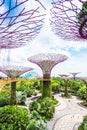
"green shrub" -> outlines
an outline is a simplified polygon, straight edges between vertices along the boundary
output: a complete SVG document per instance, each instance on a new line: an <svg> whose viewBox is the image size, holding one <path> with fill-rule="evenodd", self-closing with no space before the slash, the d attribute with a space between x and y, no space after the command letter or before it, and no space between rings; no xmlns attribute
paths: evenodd
<svg viewBox="0 0 87 130"><path fill-rule="evenodd" d="M33 90L29 88L30 89L26 89L25 91L27 95L27 97L31 97L33 94Z"/></svg>
<svg viewBox="0 0 87 130"><path fill-rule="evenodd" d="M10 96L8 95L2 95L4 96L0 96L0 107L4 107L3 106L11 104L10 103Z"/></svg>
<svg viewBox="0 0 87 130"><path fill-rule="evenodd" d="M82 105L86 107L87 107L87 102L85 101L84 101L80 104Z"/></svg>
<svg viewBox="0 0 87 130"><path fill-rule="evenodd" d="M54 93L59 93L60 89L59 91L59 84L56 82L54 82L51 84L52 90Z"/></svg>
<svg viewBox="0 0 87 130"><path fill-rule="evenodd" d="M38 79L35 79L34 82L33 87L38 90L40 90L41 89L40 82Z"/></svg>
<svg viewBox="0 0 87 130"><path fill-rule="evenodd" d="M79 126L78 130L83 130L83 123Z"/></svg>
<svg viewBox="0 0 87 130"><path fill-rule="evenodd" d="M33 110L32 112L31 110L30 116L30 120L33 119L38 120L42 119L42 118L37 111Z"/></svg>
<svg viewBox="0 0 87 130"><path fill-rule="evenodd" d="M29 106L29 110L31 111L35 111L34 110L38 112L40 111L41 107L40 103L36 100L32 102L31 102Z"/></svg>
<svg viewBox="0 0 87 130"><path fill-rule="evenodd" d="M37 94L36 90L28 87L29 88L26 88L25 92L28 98L29 97L30 97L34 95L38 95Z"/></svg>
<svg viewBox="0 0 87 130"><path fill-rule="evenodd" d="M6 90L2 90L0 93L0 107L2 107L6 105L9 105L10 103L10 92L9 92ZM21 105L25 105L26 96L24 92L20 91L18 91L16 92L17 104Z"/></svg>
<svg viewBox="0 0 87 130"><path fill-rule="evenodd" d="M7 130L5 129L10 130L26 130L27 127L29 123L28 111L26 109L17 107L15 106L6 106L0 109L0 130Z"/></svg>
<svg viewBox="0 0 87 130"><path fill-rule="evenodd" d="M18 82L17 91L21 91L26 93L27 97L31 97L33 95L37 95L36 89L37 81L34 85L34 81L26 81L28 80L24 81Z"/></svg>
<svg viewBox="0 0 87 130"><path fill-rule="evenodd" d="M47 125L46 127L45 119L42 117L40 115L37 111L33 110L33 112L32 110L29 117L30 121L29 124L27 128L27 130L47 130Z"/></svg>
<svg viewBox="0 0 87 130"><path fill-rule="evenodd" d="M17 91L21 91L24 92L26 88L25 86L20 86L16 88Z"/></svg>
<svg viewBox="0 0 87 130"><path fill-rule="evenodd" d="M77 94L81 99L85 99L86 97L86 88L87 87L83 86L78 90Z"/></svg>
<svg viewBox="0 0 87 130"><path fill-rule="evenodd" d="M87 114L85 117L84 115L83 121L79 127L78 130L87 130Z"/></svg>
<svg viewBox="0 0 87 130"><path fill-rule="evenodd" d="M40 115L42 117L47 120L50 120L53 116L54 111L55 113L55 109L54 105L53 100L48 97L42 99L41 98L36 100L32 102L31 102L29 107L30 111L34 111L33 110L37 111Z"/></svg>
<svg viewBox="0 0 87 130"><path fill-rule="evenodd" d="M25 93L21 91L18 91L16 92L17 104L21 105L25 105L26 98L26 94Z"/></svg>
<svg viewBox="0 0 87 130"><path fill-rule="evenodd" d="M2 89L0 92L0 107L2 107L6 105L9 105L10 103L10 92L7 90Z"/></svg>
<svg viewBox="0 0 87 130"><path fill-rule="evenodd" d="M53 113L55 112L55 108L53 102L53 100L47 97L43 99L41 104L41 108L40 112L41 116L45 117L47 120L51 120L49 119L53 118Z"/></svg>
<svg viewBox="0 0 87 130"><path fill-rule="evenodd" d="M58 100L54 98L53 100L53 104L56 105L58 104Z"/></svg>
<svg viewBox="0 0 87 130"><path fill-rule="evenodd" d="M27 130L48 130L44 121L42 120L37 120L33 119L31 120L30 121L30 122L27 128Z"/></svg>

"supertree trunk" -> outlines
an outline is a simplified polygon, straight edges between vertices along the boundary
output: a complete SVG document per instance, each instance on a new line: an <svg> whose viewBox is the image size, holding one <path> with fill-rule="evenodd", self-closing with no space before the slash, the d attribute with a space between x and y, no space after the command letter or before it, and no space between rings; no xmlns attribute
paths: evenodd
<svg viewBox="0 0 87 130"><path fill-rule="evenodd" d="M68 97L68 81L66 79L65 84L65 97Z"/></svg>
<svg viewBox="0 0 87 130"><path fill-rule="evenodd" d="M10 101L10 105L16 105L16 81L12 82L11 83L11 90Z"/></svg>
<svg viewBox="0 0 87 130"><path fill-rule="evenodd" d="M45 74L43 76L43 83L42 94L42 98L47 97L52 97L52 91L51 86L51 82L50 73L49 75Z"/></svg>

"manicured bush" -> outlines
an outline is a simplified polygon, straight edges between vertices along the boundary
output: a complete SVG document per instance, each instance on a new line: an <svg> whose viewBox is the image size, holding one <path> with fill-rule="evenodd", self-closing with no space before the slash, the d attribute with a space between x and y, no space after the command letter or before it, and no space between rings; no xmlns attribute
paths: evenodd
<svg viewBox="0 0 87 130"><path fill-rule="evenodd" d="M29 121L28 113L27 109L16 107L18 106L6 106L0 109L0 130L27 130L27 125L28 127Z"/></svg>
<svg viewBox="0 0 87 130"><path fill-rule="evenodd" d="M48 97L44 98L43 99L41 98L36 100L32 102L31 102L29 107L30 111L33 111L34 110L38 112L40 116L46 119L46 120L50 120L53 116L53 114L55 111L55 107L53 101L53 100Z"/></svg>
<svg viewBox="0 0 87 130"><path fill-rule="evenodd" d="M53 118L53 113L55 112L55 108L53 102L50 98L47 97L43 99L41 105L40 115L44 117L48 120L51 120L49 119Z"/></svg>

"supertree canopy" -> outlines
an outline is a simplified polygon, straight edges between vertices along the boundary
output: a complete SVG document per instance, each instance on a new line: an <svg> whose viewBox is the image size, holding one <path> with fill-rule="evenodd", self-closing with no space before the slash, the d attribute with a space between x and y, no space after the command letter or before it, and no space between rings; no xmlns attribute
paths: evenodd
<svg viewBox="0 0 87 130"><path fill-rule="evenodd" d="M2 66L4 67L0 67L0 71L7 75L8 77L13 78L17 78L22 74L28 71L32 70L33 69L29 67L17 66ZM14 82L11 82L11 92L10 101L10 105L16 105L16 81L12 81Z"/></svg>
<svg viewBox="0 0 87 130"><path fill-rule="evenodd" d="M17 78L24 73L29 71L32 70L33 70L33 68L20 66L2 66L4 67L0 67L0 71L7 75L7 76L11 78L12 77L13 78Z"/></svg>
<svg viewBox="0 0 87 130"><path fill-rule="evenodd" d="M51 17L51 22L50 24L53 31L57 36L63 38L63 39L72 40L83 40L87 39L87 1L81 0L52 0Z"/></svg>
<svg viewBox="0 0 87 130"><path fill-rule="evenodd" d="M45 8L41 3L39 0L1 0L0 3L0 48L16 48L24 45L28 43L37 36L37 35L40 31L44 22L44 18L45 14L44 15L43 11Z"/></svg>
<svg viewBox="0 0 87 130"><path fill-rule="evenodd" d="M46 77L50 75L52 68L57 64L61 62L62 62L68 58L66 55L53 53L42 53L38 54L34 56L29 57L28 60L34 63L35 63L42 69L43 73Z"/></svg>
<svg viewBox="0 0 87 130"><path fill-rule="evenodd" d="M70 76L69 75L65 74L59 74L59 76L63 79L68 80L66 79Z"/></svg>
<svg viewBox="0 0 87 130"><path fill-rule="evenodd" d="M76 78L76 74L77 75L81 72L73 72L71 73L74 79Z"/></svg>
<svg viewBox="0 0 87 130"><path fill-rule="evenodd" d="M42 69L43 73L43 84L42 97L47 97L45 96L51 97L52 96L51 92L50 83L50 76L52 68L57 64L66 60L68 57L62 54L48 53L43 54L42 52L42 54L38 54L34 56L29 57L28 60L31 62L35 63Z"/></svg>

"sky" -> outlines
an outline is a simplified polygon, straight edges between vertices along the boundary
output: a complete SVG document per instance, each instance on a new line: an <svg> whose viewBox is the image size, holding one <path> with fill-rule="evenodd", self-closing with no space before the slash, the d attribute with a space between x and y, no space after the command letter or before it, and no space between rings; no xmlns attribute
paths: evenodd
<svg viewBox="0 0 87 130"><path fill-rule="evenodd" d="M80 72L78 76L87 76L87 41L78 41L80 42L74 41L70 41L64 40L55 35L52 31L50 25L50 16L51 0L43 0L43 4L46 8L47 9L43 11L46 13L45 20L43 27L37 37L27 44L26 46L18 48L7 50L1 50L0 52L1 62L2 66L3 64L14 65L20 66L20 65L28 67L33 67L35 72L42 76L42 72L40 68L35 64L31 63L32 62L27 61L27 58L36 54L41 53L55 53L64 54L68 56L68 59L65 61L58 64L52 69L51 76L57 76L60 74L70 74L70 72Z"/></svg>

